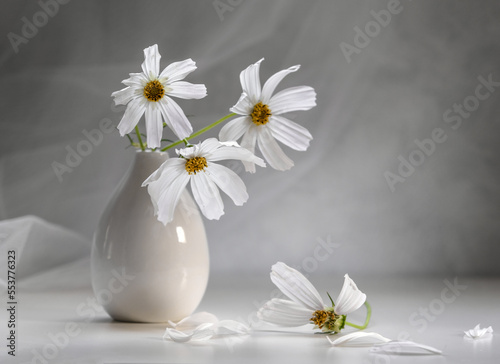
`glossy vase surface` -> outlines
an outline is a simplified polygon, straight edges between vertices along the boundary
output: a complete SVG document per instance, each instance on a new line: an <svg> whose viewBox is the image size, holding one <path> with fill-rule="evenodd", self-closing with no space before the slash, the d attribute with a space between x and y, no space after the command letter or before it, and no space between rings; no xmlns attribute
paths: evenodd
<svg viewBox="0 0 500 364"><path fill-rule="evenodd" d="M91 257L92 285L98 301L112 318L122 321L137 322L156 322L177 321L191 314L201 301L207 285L209 272L209 252L203 220L197 206L187 191L184 191L176 208L173 221L165 226L156 219L152 202L146 187L141 187L142 182L169 157L165 152L136 152L134 162L120 183L105 210L94 235Z"/></svg>

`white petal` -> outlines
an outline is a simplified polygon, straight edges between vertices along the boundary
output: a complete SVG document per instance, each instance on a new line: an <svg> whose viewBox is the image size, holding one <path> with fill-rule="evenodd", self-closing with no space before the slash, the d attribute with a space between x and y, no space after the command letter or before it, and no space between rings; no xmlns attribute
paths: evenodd
<svg viewBox="0 0 500 364"><path fill-rule="evenodd" d="M158 101L158 105L162 114L163 118L167 125L174 133L180 140L186 138L191 134L193 130L191 124L178 104L169 97L165 96L162 100Z"/></svg>
<svg viewBox="0 0 500 364"><path fill-rule="evenodd" d="M251 114L255 105L256 104L252 102L250 98L246 93L242 93L239 100L238 101L231 109L230 107L230 111L235 113L241 115L247 116Z"/></svg>
<svg viewBox="0 0 500 364"><path fill-rule="evenodd" d="M176 82L168 84L167 88L171 89L166 93L170 96L177 97L183 99L199 99L204 98L207 94L206 88L204 84L193 84L188 82L182 81L176 81Z"/></svg>
<svg viewBox="0 0 500 364"><path fill-rule="evenodd" d="M377 344L370 349L370 351L376 353L399 354L407 355L410 354L440 354L443 352L437 349L430 346L425 345L409 341L390 341L383 344Z"/></svg>
<svg viewBox="0 0 500 364"><path fill-rule="evenodd" d="M159 69L161 56L158 51L158 47L156 43L154 45L144 49L144 55L145 59L141 66L144 73L150 80L158 77L159 73Z"/></svg>
<svg viewBox="0 0 500 364"><path fill-rule="evenodd" d="M256 315L262 320L277 325L291 327L301 326L309 323L314 311L304 307L301 303L297 303L293 301L275 298L263 304Z"/></svg>
<svg viewBox="0 0 500 364"><path fill-rule="evenodd" d="M198 312L184 318L176 323L169 321L169 324L171 327L181 331L193 330L200 325L204 323L218 323L218 318L213 314L208 312L202 311L204 312Z"/></svg>
<svg viewBox="0 0 500 364"><path fill-rule="evenodd" d="M117 127L119 131L121 136L130 133L135 127L144 113L146 108L145 105L146 102L144 98L136 98L129 102L126 109L124 114L120 122Z"/></svg>
<svg viewBox="0 0 500 364"><path fill-rule="evenodd" d="M200 325L191 331L183 331L171 328L167 328L165 333L163 337L165 339L170 339L176 342L180 343L184 343L190 341L205 341L210 339L215 333L215 324L211 323L205 323Z"/></svg>
<svg viewBox="0 0 500 364"><path fill-rule="evenodd" d="M125 105L129 102L134 98L138 96L139 96L135 88L131 87L127 87L125 88L114 92L110 95L115 98L114 99L115 105Z"/></svg>
<svg viewBox="0 0 500 364"><path fill-rule="evenodd" d="M161 168L163 167L161 175L155 172L147 179L143 182L143 186L147 185L148 189L158 220L165 225L173 219L175 208L185 187L189 181L190 177L185 170L185 168L175 159L170 159L165 161Z"/></svg>
<svg viewBox="0 0 500 364"><path fill-rule="evenodd" d="M289 158L286 155L282 150L272 135L267 126L264 125L259 128L258 135L258 145L266 161L273 168L277 170L284 171L289 169L294 166L293 161Z"/></svg>
<svg viewBox="0 0 500 364"><path fill-rule="evenodd" d="M130 78L124 80L121 82L127 86L130 86L140 90L142 93L144 87L149 81L145 74L141 72L142 73L131 73L129 74Z"/></svg>
<svg viewBox="0 0 500 364"><path fill-rule="evenodd" d="M270 119L269 123L267 124L274 138L275 138L282 143L295 150L304 151L309 147L310 140L312 140L312 136L307 129L296 123L281 116L273 115Z"/></svg>
<svg viewBox="0 0 500 364"><path fill-rule="evenodd" d="M198 172L198 173L191 175L191 186L194 198L199 206L201 211L205 217L211 220L213 219L218 220L224 213L224 206L217 187L213 181L212 182L205 172Z"/></svg>
<svg viewBox="0 0 500 364"><path fill-rule="evenodd" d="M483 337L484 335L493 333L493 330L491 326L482 329L480 328L480 324L478 324L472 329L470 329L466 331L464 331L465 337L467 337L473 339L477 339Z"/></svg>
<svg viewBox="0 0 500 364"><path fill-rule="evenodd" d="M243 91L245 93L248 95L251 102L254 105L259 102L260 97L261 93L261 88L259 72L260 64L263 60L263 58L256 63L249 66L244 70L240 74L240 80Z"/></svg>
<svg viewBox="0 0 500 364"><path fill-rule="evenodd" d="M363 305L366 300L366 294L365 294L359 290L353 280L346 273L343 286L339 295L335 303L335 313L342 315L346 315L356 310Z"/></svg>
<svg viewBox="0 0 500 364"><path fill-rule="evenodd" d="M222 320L215 326L217 326L217 330L216 331L217 335L239 335L246 334L250 331L249 327L245 324L237 321L231 320Z"/></svg>
<svg viewBox="0 0 500 364"><path fill-rule="evenodd" d="M271 277L272 282L288 297L292 300L302 305L312 311L324 309L324 304L317 290L301 273L281 262L278 262L272 266Z"/></svg>
<svg viewBox="0 0 500 364"><path fill-rule="evenodd" d="M236 144L231 146L227 145L222 145L218 148L207 155L207 160L213 161L217 161L230 159L237 160L254 163L262 167L265 167L265 163L261 158L257 157L251 152L247 149L240 146Z"/></svg>
<svg viewBox="0 0 500 364"><path fill-rule="evenodd" d="M288 88L274 95L269 102L268 105L273 115L278 115L284 113L301 110L308 110L316 106L316 93L313 88L306 86L299 86Z"/></svg>
<svg viewBox="0 0 500 364"><path fill-rule="evenodd" d="M171 158L162 163L159 168L155 171L142 183L142 188L153 182L161 178L164 173L165 173L163 178L167 176L171 178L175 178L174 175L182 173L185 171L185 161L180 158Z"/></svg>
<svg viewBox="0 0 500 364"><path fill-rule="evenodd" d="M362 346L371 346L380 341L384 342L388 342L392 340L377 333L371 332L366 332L358 331L339 337L335 340L331 340L329 336L326 337L332 346L353 346L357 347Z"/></svg>
<svg viewBox="0 0 500 364"><path fill-rule="evenodd" d="M218 148L222 146L221 142L215 138L208 138L203 141L197 145L195 145L196 152L193 154L197 156L202 156L206 157L218 149Z"/></svg>
<svg viewBox="0 0 500 364"><path fill-rule="evenodd" d="M182 61L172 63L165 68L161 73L159 77L159 81L163 83L165 80L168 83L170 83L184 79L188 74L196 70L196 63L191 59L187 59Z"/></svg>
<svg viewBox="0 0 500 364"><path fill-rule="evenodd" d="M214 163L209 163L205 170L210 174L210 179L223 191L232 199L235 205L240 206L244 204L248 199L248 195L245 184L237 174L228 168Z"/></svg>
<svg viewBox="0 0 500 364"><path fill-rule="evenodd" d="M156 104L152 102L148 102L145 113L146 132L147 140L147 146L150 148L157 148L161 146L161 142L163 127L162 116L159 108Z"/></svg>
<svg viewBox="0 0 500 364"><path fill-rule="evenodd" d="M219 139L222 141L235 141L239 139L248 129L251 125L251 122L247 116L244 116L233 119L222 127L219 133Z"/></svg>
<svg viewBox="0 0 500 364"><path fill-rule="evenodd" d="M262 89L261 100L264 104L268 104L275 89L278 85L283 79L284 77L293 72L296 72L300 67L300 65L296 65L286 69L278 72L269 78L264 85Z"/></svg>
<svg viewBox="0 0 500 364"><path fill-rule="evenodd" d="M257 139L258 133L258 126L254 125L250 125L248 129L244 135L241 141L241 147L247 149L253 154L255 154L255 147ZM251 173L255 173L256 169L254 163L250 162L243 161L244 166L246 171Z"/></svg>

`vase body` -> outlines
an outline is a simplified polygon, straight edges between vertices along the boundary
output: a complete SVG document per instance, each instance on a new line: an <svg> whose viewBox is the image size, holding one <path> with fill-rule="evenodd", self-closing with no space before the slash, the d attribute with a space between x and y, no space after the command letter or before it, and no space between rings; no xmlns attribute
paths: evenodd
<svg viewBox="0 0 500 364"><path fill-rule="evenodd" d="M120 321L139 322L156 322L177 321L191 314L201 301L207 285L209 272L209 257L207 240L202 218L198 208L187 191L184 191L176 208L173 220L165 226L156 219L152 202L146 187L140 187L144 180L169 157L165 152L136 152L134 163L118 186L102 216L94 236L91 257L92 285L98 301L112 318Z"/></svg>

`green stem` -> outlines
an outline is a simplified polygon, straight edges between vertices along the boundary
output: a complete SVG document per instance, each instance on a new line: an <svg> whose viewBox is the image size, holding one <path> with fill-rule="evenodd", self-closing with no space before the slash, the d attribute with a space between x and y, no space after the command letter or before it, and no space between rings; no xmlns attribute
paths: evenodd
<svg viewBox="0 0 500 364"><path fill-rule="evenodd" d="M346 321L345 324L347 325L358 329L361 330L365 329L368 325L371 317L372 310L370 305L366 300L365 303L364 303L367 309L367 314L364 325L362 326L351 323Z"/></svg>
<svg viewBox="0 0 500 364"><path fill-rule="evenodd" d="M140 147L142 151L145 151L145 147L143 143L139 129L137 125L136 124L135 130L138 140Z"/></svg>
<svg viewBox="0 0 500 364"><path fill-rule="evenodd" d="M169 145L161 150L163 152L180 144L198 136L211 129L226 120L236 115L236 113L231 113L227 115L218 120L211 124L203 128L186 138L178 141Z"/></svg>

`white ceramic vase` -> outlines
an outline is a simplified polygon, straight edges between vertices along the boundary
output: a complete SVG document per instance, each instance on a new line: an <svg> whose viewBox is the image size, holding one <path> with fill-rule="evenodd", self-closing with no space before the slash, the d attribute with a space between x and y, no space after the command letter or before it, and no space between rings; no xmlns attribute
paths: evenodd
<svg viewBox="0 0 500 364"><path fill-rule="evenodd" d="M208 246L203 221L198 208L187 191L184 192L175 211L174 220L165 226L156 219L152 203L146 187L141 187L142 182L169 157L166 153L138 151L132 166L117 188L102 216L94 237L91 256L92 286L98 301L112 318L120 321L139 322L157 322L176 321L191 314L201 301L207 285L209 272L209 259Z"/></svg>

